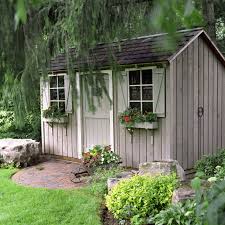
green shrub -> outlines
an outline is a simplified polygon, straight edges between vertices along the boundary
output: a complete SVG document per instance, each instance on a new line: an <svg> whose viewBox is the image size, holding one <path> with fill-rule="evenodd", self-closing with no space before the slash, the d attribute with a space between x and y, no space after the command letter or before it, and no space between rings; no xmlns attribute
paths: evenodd
<svg viewBox="0 0 225 225"><path fill-rule="evenodd" d="M195 168L197 172L203 172L206 178L210 177L215 176L215 168L218 166L224 166L225 160L225 149L221 149L217 154L213 155L205 156L200 160L197 162Z"/></svg>
<svg viewBox="0 0 225 225"><path fill-rule="evenodd" d="M180 202L176 204L172 204L166 209L159 212L150 222L154 222L155 225L195 225L199 224L196 217L196 205L195 201L187 200L186 202L182 203Z"/></svg>
<svg viewBox="0 0 225 225"><path fill-rule="evenodd" d="M0 139L7 138L29 138L34 139L39 141L40 139L40 123L40 113L38 110L36 113L30 114L25 117L25 123L23 127L20 127L16 126L16 123L14 114L12 111L2 110L1 111L1 106L0 109Z"/></svg>
<svg viewBox="0 0 225 225"><path fill-rule="evenodd" d="M157 214L161 210L168 206L171 201L173 190L175 189L177 182L175 174L167 176L156 176L152 177L148 176L135 176L129 179L124 180L118 183L106 197L106 204L108 208L113 214L117 219L124 220L130 220L132 224L144 224L144 221L148 216Z"/></svg>
<svg viewBox="0 0 225 225"><path fill-rule="evenodd" d="M14 117L14 113L11 111L0 111L0 133L2 133L14 130L15 128Z"/></svg>

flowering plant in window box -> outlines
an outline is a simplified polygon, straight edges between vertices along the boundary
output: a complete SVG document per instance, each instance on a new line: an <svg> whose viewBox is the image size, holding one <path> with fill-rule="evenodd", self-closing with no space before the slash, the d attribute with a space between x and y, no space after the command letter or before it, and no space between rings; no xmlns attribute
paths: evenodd
<svg viewBox="0 0 225 225"><path fill-rule="evenodd" d="M109 145L103 146L105 145L94 145L86 149L86 151L82 154L83 158L83 163L89 173L91 173L98 167L110 168L116 166L121 162L121 158L115 153L111 150L111 146Z"/></svg>
<svg viewBox="0 0 225 225"><path fill-rule="evenodd" d="M67 123L68 121L68 115L66 114L64 110L62 110L55 106L50 106L48 109L44 110L43 109L43 114L44 120L45 122L54 123Z"/></svg>
<svg viewBox="0 0 225 225"><path fill-rule="evenodd" d="M157 116L155 113L151 112L147 112L142 114L141 111L135 108L128 108L118 116L121 124L126 127L128 131L132 133L135 127L136 128L150 129L154 129L158 128L157 117Z"/></svg>

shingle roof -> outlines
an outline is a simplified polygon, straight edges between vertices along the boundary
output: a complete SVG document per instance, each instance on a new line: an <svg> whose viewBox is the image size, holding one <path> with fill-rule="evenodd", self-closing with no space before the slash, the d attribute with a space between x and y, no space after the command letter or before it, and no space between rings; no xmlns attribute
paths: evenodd
<svg viewBox="0 0 225 225"><path fill-rule="evenodd" d="M177 33L179 37L175 49L171 50L167 48L163 47L166 40L170 40L168 34L158 34L123 40L119 42L97 44L94 48L89 51L89 55L87 59L77 58L74 63L75 70L78 66L84 66L88 64L93 64L98 67L105 67L109 66L112 61L112 56L115 61L120 65L140 64L145 63L149 63L164 62L168 61L173 55L181 49L191 40L203 30L198 28L196 29L178 31ZM65 71L67 67L65 53L61 53L50 62L50 71ZM68 52L76 59L76 51L73 47Z"/></svg>

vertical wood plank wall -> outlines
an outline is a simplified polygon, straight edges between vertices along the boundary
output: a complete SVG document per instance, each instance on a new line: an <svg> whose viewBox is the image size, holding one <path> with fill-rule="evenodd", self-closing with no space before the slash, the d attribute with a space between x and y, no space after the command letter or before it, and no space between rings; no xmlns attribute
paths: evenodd
<svg viewBox="0 0 225 225"><path fill-rule="evenodd" d="M132 137L127 131L119 122L118 115L128 107L128 83L127 76L113 76L113 90L114 124L114 133L115 151L122 157L124 166L138 167L139 163L156 160L173 159L177 159L185 170L192 169L196 161L204 155L214 153L219 149L225 146L225 103L223 102L225 98L225 68L203 39L199 37L180 54L173 60L166 70L166 118L159 118L159 128L155 130L136 129ZM53 127L42 121L42 140L44 153L67 156L69 157L78 158L77 145L77 124L76 113L69 115L69 122L66 128L59 124L54 124ZM204 113L200 119L198 116L198 107L203 107Z"/></svg>
<svg viewBox="0 0 225 225"><path fill-rule="evenodd" d="M171 104L171 108L173 109L171 121L172 130L171 141L171 148L174 159L178 160L185 170L192 169L196 161L204 155L215 153L220 147L225 147L225 107L223 101L225 95L224 90L225 84L224 71L224 67L213 52L200 36L191 44L176 58L172 62L170 67L171 81L173 87L171 90L172 97ZM200 119L198 116L198 107L203 107L204 113Z"/></svg>
<svg viewBox="0 0 225 225"><path fill-rule="evenodd" d="M69 121L66 127L63 126L65 125L59 124L55 124L54 123L52 127L47 123L43 121L42 122L42 145L43 153L75 158L78 158L77 145L77 132L76 115L74 112L73 114L69 114Z"/></svg>
<svg viewBox="0 0 225 225"><path fill-rule="evenodd" d="M167 90L170 90L170 76L168 68L166 71L166 117L164 118L159 118L159 129L153 130L135 129L133 136L122 126L121 126L119 122L118 115L127 108L128 104L128 82L126 74L120 77L116 76L117 78L114 82L114 111L116 112L114 116L115 125L115 150L122 158L124 165L136 168L138 167L139 163L156 160L170 159L172 157L170 153L170 132L171 134L170 117L171 114L170 109L170 94Z"/></svg>

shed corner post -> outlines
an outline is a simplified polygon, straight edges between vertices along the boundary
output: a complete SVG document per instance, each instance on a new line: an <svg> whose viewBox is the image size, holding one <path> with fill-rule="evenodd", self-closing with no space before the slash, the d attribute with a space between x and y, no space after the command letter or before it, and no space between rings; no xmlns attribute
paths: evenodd
<svg viewBox="0 0 225 225"><path fill-rule="evenodd" d="M83 136L82 121L82 108L81 89L80 74L78 71L76 74L77 96L78 94L77 107L77 144L78 158L81 159L82 157Z"/></svg>
<svg viewBox="0 0 225 225"><path fill-rule="evenodd" d="M110 70L108 71L109 77L109 95L112 102L111 106L110 107L110 142L111 148L114 152L115 151L114 134L114 101L113 96L114 92L113 87L113 74L112 70Z"/></svg>

